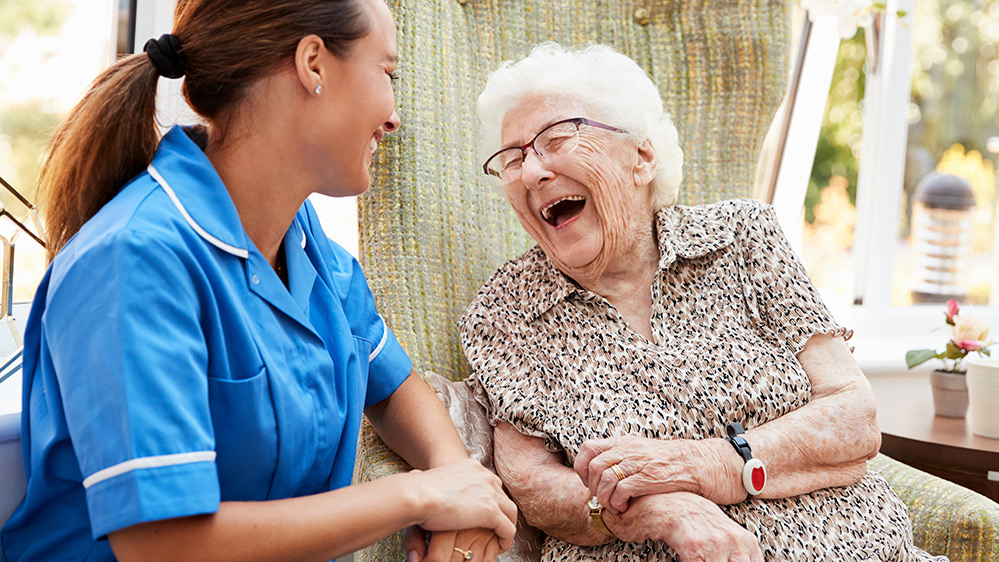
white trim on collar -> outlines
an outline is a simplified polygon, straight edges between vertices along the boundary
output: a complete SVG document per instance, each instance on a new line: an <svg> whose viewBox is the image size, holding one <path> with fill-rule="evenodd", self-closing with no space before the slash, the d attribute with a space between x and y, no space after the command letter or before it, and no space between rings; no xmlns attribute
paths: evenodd
<svg viewBox="0 0 999 562"><path fill-rule="evenodd" d="M177 196L175 192L163 177L151 163L147 168L148 172L152 177L164 190L175 205L183 217L188 223L200 236L213 245L226 252L244 259L248 259L248 250L233 246L222 241L212 235L202 228L189 214Z"/></svg>

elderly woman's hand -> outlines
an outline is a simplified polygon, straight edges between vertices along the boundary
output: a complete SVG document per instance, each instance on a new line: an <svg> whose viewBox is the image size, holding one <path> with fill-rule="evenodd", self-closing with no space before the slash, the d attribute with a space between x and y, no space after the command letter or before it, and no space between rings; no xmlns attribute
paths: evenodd
<svg viewBox="0 0 999 562"><path fill-rule="evenodd" d="M706 560L732 562L762 562L764 558L758 539L751 533L730 519L717 505L698 495L685 492L645 496L635 499L628 511L619 515L605 515L605 523L620 539L631 542L642 542L646 540L660 540L670 545L684 562Z"/></svg>
<svg viewBox="0 0 999 562"><path fill-rule="evenodd" d="M418 525L406 529L403 540L404 548L407 554L407 562L456 562L464 560L474 560L478 562L494 562L500 552L500 540L498 535L487 529L473 529L456 532L452 531L431 533L428 546L425 532ZM471 559L465 556L471 554Z"/></svg>
<svg viewBox="0 0 999 562"><path fill-rule="evenodd" d="M631 499L648 495L682 491L695 493L719 504L734 503L745 499L745 492L741 491L741 475L738 471L738 457L723 439L695 440L661 440L630 436L616 438L586 440L575 458L574 469L590 491L608 511L620 513L627 510Z"/></svg>

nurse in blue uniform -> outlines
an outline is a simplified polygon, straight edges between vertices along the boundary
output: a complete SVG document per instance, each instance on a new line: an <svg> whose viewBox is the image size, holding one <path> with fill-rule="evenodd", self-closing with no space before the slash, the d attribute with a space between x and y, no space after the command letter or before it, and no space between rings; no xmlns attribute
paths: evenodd
<svg viewBox="0 0 999 562"><path fill-rule="evenodd" d="M49 233L51 263L32 308L25 339L23 440L28 495L0 533L3 560L330 560L408 527L409 560L491 560L511 543L517 511L495 476L468 457L439 400L412 371L413 366L379 315L358 262L324 235L307 195L353 196L369 188L368 165L383 136L399 127L391 84L397 61L394 22L383 0L179 0L173 31L103 73L56 133L41 177L42 208ZM365 413L387 443L418 470L351 487L359 425ZM172 129L158 140L154 120L156 83L160 77L185 78L184 95L206 125Z"/></svg>

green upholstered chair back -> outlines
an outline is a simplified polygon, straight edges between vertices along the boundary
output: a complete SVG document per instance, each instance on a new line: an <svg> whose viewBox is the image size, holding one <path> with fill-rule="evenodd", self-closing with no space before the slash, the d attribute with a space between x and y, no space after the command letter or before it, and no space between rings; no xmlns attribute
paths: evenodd
<svg viewBox="0 0 999 562"><path fill-rule="evenodd" d="M679 202L686 205L752 195L759 153L765 132L783 95L788 74L790 31L790 0L434 0L387 0L398 27L400 64L396 95L403 127L384 142L372 170L372 188L359 201L361 261L383 317L412 358L418 371L433 371L455 381L468 374L455 323L486 279L503 263L533 245L498 190L488 185L478 161L475 101L489 73L503 61L522 58L539 42L553 40L569 47L595 43L609 44L636 60L658 84L677 127L686 160ZM378 478L405 466L391 455L367 427L363 433L357 480ZM404 560L398 541L389 540L357 556L363 560Z"/></svg>

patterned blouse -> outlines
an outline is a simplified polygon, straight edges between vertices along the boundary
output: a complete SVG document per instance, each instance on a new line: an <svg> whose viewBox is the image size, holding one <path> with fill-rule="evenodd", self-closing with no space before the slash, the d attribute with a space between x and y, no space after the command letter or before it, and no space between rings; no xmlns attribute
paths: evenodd
<svg viewBox="0 0 999 562"><path fill-rule="evenodd" d="M746 199L695 207L672 206L661 210L655 217L660 249L659 271L653 284L652 341L633 331L605 298L581 288L556 269L538 247L503 265L483 287L460 321L461 338L473 373L467 380L492 421L506 420L523 433L545 439L547 450L564 453L570 466L585 439L629 435L668 439L701 439L723 437L726 423L738 420L751 429L803 406L810 400L810 382L795 357L814 333L851 337L853 331L837 326L780 230L772 207ZM938 560L913 546L910 522L904 505L880 476L869 471L859 483L784 499L753 500L721 508L759 538L766 560ZM597 547L581 546L546 537L542 561L677 560L673 550L663 542L628 543L616 541Z"/></svg>

